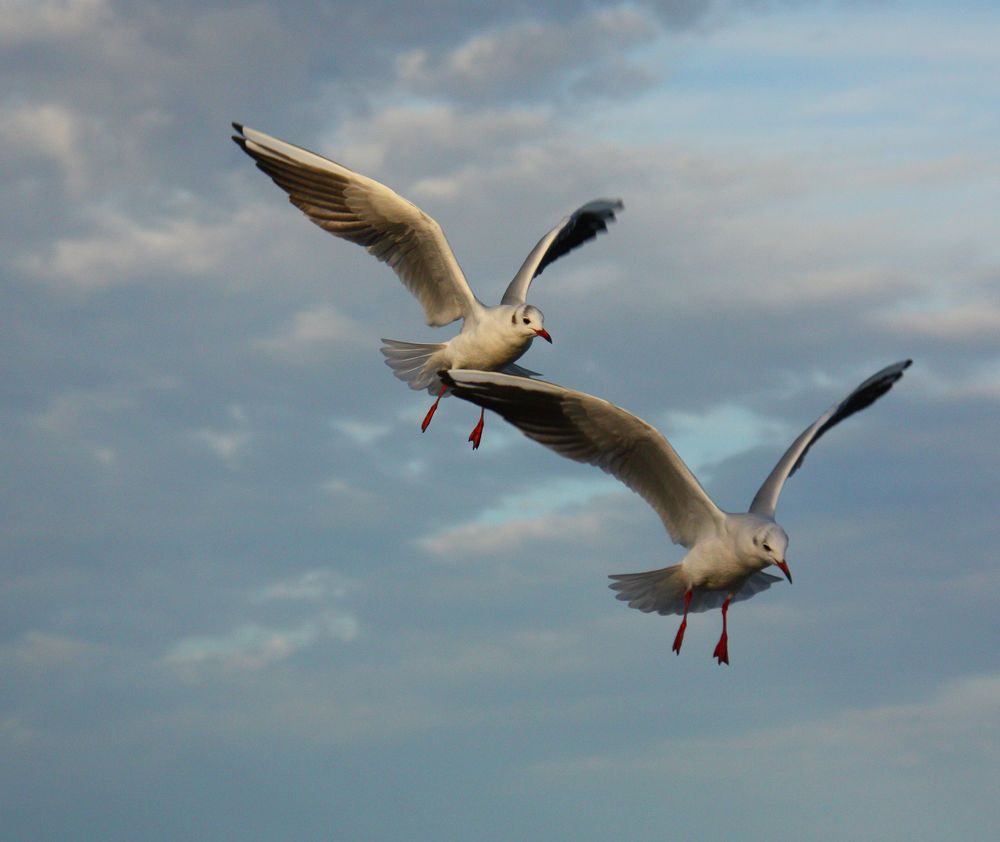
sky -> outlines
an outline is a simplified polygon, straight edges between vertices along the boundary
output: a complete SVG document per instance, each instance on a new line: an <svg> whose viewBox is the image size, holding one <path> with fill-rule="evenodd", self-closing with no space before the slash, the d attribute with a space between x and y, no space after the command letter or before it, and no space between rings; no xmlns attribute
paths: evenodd
<svg viewBox="0 0 1000 842"><path fill-rule="evenodd" d="M301 2L0 0L0 241L2 416L0 514L0 837L12 840L233 840L988 839L1000 821L1000 659L998 643L1000 442L1000 11L994 3L685 0L614 3ZM788 443L826 408L883 365L912 356L914 365L886 398L827 434L785 489L778 510L794 578L730 610L730 667L710 658L722 622L717 611L691 616L682 655L670 652L678 618L643 615L614 600L606 575L674 565L684 555L641 499L593 468L558 458L490 415L479 451L466 443L476 408L446 399L424 435L418 426L431 400L394 379L379 355L379 337L440 342L458 329L426 327L419 306L383 263L311 225L228 138L233 120L307 147L388 184L440 221L477 295L494 304L536 240L571 209L600 196L626 203L611 231L550 266L530 290L555 344L537 343L521 361L550 380L612 400L662 429L723 509L741 512Z"/></svg>

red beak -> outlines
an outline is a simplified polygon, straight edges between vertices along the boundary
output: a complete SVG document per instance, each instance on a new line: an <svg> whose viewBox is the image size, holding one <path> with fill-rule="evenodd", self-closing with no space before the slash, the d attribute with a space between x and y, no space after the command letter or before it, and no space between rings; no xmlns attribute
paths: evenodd
<svg viewBox="0 0 1000 842"><path fill-rule="evenodd" d="M536 335L544 339L551 344L553 341L549 333L543 328L541 329L536 329L535 332Z"/></svg>
<svg viewBox="0 0 1000 842"><path fill-rule="evenodd" d="M792 577L787 563L783 560L775 562L775 563L783 573L791 585L792 581Z"/></svg>

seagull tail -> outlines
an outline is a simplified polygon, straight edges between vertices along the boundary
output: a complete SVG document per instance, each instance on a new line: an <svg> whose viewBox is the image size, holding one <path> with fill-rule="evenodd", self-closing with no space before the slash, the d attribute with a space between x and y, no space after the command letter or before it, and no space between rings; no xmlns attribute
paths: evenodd
<svg viewBox="0 0 1000 842"><path fill-rule="evenodd" d="M655 612L662 615L683 614L686 593L690 585L688 574L683 571L683 565L679 564L666 568L638 573L610 575L613 580L609 587L618 592L615 598L628 602L629 607L648 613ZM731 598L731 602L741 602L783 580L779 577L760 571L751 575ZM688 613L699 613L720 607L729 594L723 590L708 590L694 587Z"/></svg>
<svg viewBox="0 0 1000 842"><path fill-rule="evenodd" d="M392 369L395 376L416 390L427 389L430 394L436 396L442 387L437 375L439 369L451 367L444 362L432 362L432 358L440 351L446 347L446 343L416 343L382 338L383 346L379 349L385 358L385 363Z"/></svg>
<svg viewBox="0 0 1000 842"><path fill-rule="evenodd" d="M616 599L627 602L630 607L648 613L655 612L664 615L684 613L684 596L689 586L687 575L682 571L682 565L678 564L670 567L640 573L616 574L610 576L614 581L608 586L617 592Z"/></svg>

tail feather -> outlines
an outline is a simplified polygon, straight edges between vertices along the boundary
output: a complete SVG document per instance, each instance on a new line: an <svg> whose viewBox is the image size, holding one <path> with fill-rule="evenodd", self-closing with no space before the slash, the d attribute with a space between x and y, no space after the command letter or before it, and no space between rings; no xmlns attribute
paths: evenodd
<svg viewBox="0 0 1000 842"><path fill-rule="evenodd" d="M613 580L609 587L618 592L615 598L627 602L630 607L648 613L655 612L661 615L684 614L684 596L690 585L688 577L683 571L683 565L679 564L666 568L638 573L610 575ZM705 590L693 587L689 613L698 613L721 607L728 594L720 590ZM778 577L762 572L750 575L732 598L732 602L743 601L768 588L774 583L782 580Z"/></svg>
<svg viewBox="0 0 1000 842"><path fill-rule="evenodd" d="M687 578L682 571L682 564L669 567L640 573L610 575L614 582L608 586L617 592L616 599L628 602L629 607L637 609L646 613L656 612L663 615L684 613L684 595L688 588Z"/></svg>
<svg viewBox="0 0 1000 842"><path fill-rule="evenodd" d="M434 355L446 347L446 343L416 343L382 338L383 346L379 349L385 358L385 363L392 369L395 376L407 383L412 389L419 390L424 389L436 396L441 387L437 374L439 369L449 366L431 362Z"/></svg>

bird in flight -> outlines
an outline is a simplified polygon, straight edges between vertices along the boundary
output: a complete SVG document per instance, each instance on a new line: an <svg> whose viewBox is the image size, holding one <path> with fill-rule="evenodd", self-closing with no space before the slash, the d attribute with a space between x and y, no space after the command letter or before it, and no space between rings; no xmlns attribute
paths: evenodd
<svg viewBox="0 0 1000 842"><path fill-rule="evenodd" d="M544 235L525 260L496 306L486 306L473 292L438 222L383 184L314 153L235 122L233 139L313 223L338 237L362 245L379 260L387 263L422 306L429 326L442 326L461 318L463 322L460 333L444 343L416 343L383 338L382 354L395 375L416 390L427 389L436 399L420 424L425 431L448 388L437 378L440 370L457 369L499 370L526 377L538 374L515 364L537 336L551 343L541 310L525 302L530 284L550 263L604 231L623 207L621 200L598 199L584 204ZM483 412L468 439L478 449L484 425Z"/></svg>
<svg viewBox="0 0 1000 842"><path fill-rule="evenodd" d="M618 599L641 611L683 615L671 649L679 655L689 614L722 607L722 632L713 654L719 664L729 663L727 619L729 603L746 600L781 578L762 571L769 567L778 568L791 584L792 578L785 556L789 536L773 517L784 482L798 469L810 448L825 432L887 393L912 362L908 359L883 368L860 384L846 398L829 408L792 443L756 493L747 513L732 514L719 509L662 434L644 421L608 401L550 383L500 373L464 370L443 372L441 378L457 397L494 411L531 438L569 459L596 465L642 496L658 513L672 541L689 549L680 564L647 572L611 575Z"/></svg>

